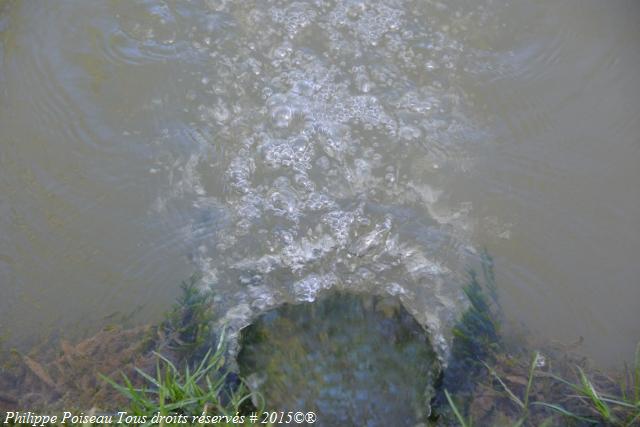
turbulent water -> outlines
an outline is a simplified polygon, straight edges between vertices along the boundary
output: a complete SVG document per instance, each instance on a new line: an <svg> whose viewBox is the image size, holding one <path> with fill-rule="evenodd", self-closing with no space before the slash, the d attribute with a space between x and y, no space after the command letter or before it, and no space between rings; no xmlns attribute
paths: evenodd
<svg viewBox="0 0 640 427"><path fill-rule="evenodd" d="M640 35L636 24L640 8L635 2L417 1L399 0L372 1L82 1L5 1L0 3L0 272L2 329L19 340L48 328L99 322L114 309L153 317L176 292L176 284L195 270L203 272L202 286L215 291L219 317L237 326L282 302L313 301L324 289L340 288L398 295L420 322L428 327L440 352L446 352L448 330L464 304L459 289L466 267L484 245L496 256L501 290L508 311L550 337L569 340L584 334L592 354L615 360L622 358L640 336L637 319L640 236L639 95Z"/></svg>

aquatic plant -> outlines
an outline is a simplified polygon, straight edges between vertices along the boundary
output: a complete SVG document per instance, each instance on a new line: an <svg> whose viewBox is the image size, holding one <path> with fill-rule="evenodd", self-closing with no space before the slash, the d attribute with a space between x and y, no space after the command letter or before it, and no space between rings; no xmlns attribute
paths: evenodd
<svg viewBox="0 0 640 427"><path fill-rule="evenodd" d="M605 425L618 427L640 425L640 343L637 348L632 369L627 366L620 385L603 375L597 385L586 372L584 357L579 360L572 359L565 350L553 359L555 373L551 371L550 355L544 356L535 350L530 359L521 350L512 355L508 352L501 333L502 317L497 296L491 258L484 252L482 267L482 280L472 270L464 290L470 305L454 329L454 338L450 361L443 380L443 391L436 400L437 404L448 407L451 413L444 413L445 422L455 422L464 427L472 426L474 417L480 425L512 425L517 426L538 425L564 425L568 422L575 425ZM576 378L572 381L565 378L571 375Z"/></svg>
<svg viewBox="0 0 640 427"><path fill-rule="evenodd" d="M170 350L176 352L181 357L188 357L191 361L201 359L209 347L211 342L215 342L215 334L211 327L214 317L214 311L212 305L212 293L200 291L196 286L200 278L196 273L181 284L181 293L171 310L166 314L165 319L160 326L159 331L163 338L162 347L166 346Z"/></svg>
<svg viewBox="0 0 640 427"><path fill-rule="evenodd" d="M501 322L502 316L498 299L493 268L493 260L485 250L481 255L481 265L482 277L473 269L468 270L468 280L463 290L469 302L469 306L453 329L453 340L450 359L443 380L443 386L451 392L469 391L473 389L476 378L483 368L483 363L494 360L495 355L499 353L503 347L501 333Z"/></svg>

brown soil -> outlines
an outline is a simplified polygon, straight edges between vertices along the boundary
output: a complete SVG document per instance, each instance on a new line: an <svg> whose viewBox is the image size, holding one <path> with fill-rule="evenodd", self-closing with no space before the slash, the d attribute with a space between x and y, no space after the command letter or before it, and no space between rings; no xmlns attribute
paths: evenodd
<svg viewBox="0 0 640 427"><path fill-rule="evenodd" d="M0 355L0 412L15 410L72 409L87 410L94 407L102 410L113 409L126 403L121 395L110 385L101 379L101 375L116 379L121 378L121 372L133 379L138 380L134 367L146 370L155 366L155 357L152 350L157 350L162 339L157 327L141 326L129 329L114 327L106 328L89 338L73 344L63 339L54 344L49 343L26 354L21 354L16 351L6 351Z"/></svg>

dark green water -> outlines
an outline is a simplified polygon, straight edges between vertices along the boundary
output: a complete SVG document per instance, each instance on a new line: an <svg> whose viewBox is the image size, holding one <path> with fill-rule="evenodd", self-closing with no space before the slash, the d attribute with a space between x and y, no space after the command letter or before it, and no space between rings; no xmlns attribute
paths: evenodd
<svg viewBox="0 0 640 427"><path fill-rule="evenodd" d="M267 408L280 411L314 411L318 417L318 426L348 425L384 426L389 425L413 425L425 421L429 413L429 403L434 394L433 386L440 372L440 365L430 343L428 334L400 304L396 298L365 296L339 293L322 296L317 302L285 306L262 315L254 324L243 331L242 348L238 358L241 373L255 389L265 396Z"/></svg>

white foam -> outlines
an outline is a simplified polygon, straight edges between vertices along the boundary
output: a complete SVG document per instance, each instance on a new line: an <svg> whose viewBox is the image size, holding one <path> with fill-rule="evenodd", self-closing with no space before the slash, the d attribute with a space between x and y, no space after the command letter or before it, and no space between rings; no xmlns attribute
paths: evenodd
<svg viewBox="0 0 640 427"><path fill-rule="evenodd" d="M165 205L173 198L190 198L197 201L213 197L224 207L228 219L223 228L194 257L211 289L220 297L220 310L230 310L226 317L234 320L287 301L312 301L329 286L399 295L442 344L458 308L460 289L452 284L464 258L454 250L463 247L469 229L464 208L448 206L438 182L443 168L460 167L460 147L473 123L465 114L463 98L447 78L459 71L456 64L465 47L412 3L401 0L390 1L230 2L209 0L206 18L190 32L195 40L191 52L204 65L192 76L195 82L185 101L197 116L192 138L200 149L190 158L174 157L155 168L168 170L170 191L162 197ZM445 255L437 251L441 246L449 248Z"/></svg>

